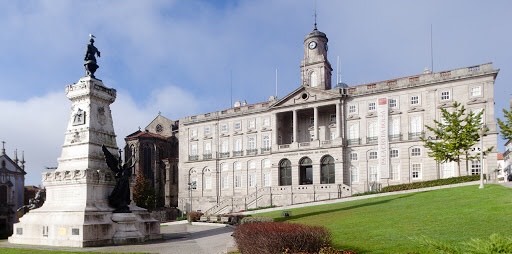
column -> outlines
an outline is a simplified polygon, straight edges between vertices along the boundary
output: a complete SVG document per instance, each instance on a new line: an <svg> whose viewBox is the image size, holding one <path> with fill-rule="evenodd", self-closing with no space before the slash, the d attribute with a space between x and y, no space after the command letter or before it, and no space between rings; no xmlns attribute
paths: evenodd
<svg viewBox="0 0 512 254"><path fill-rule="evenodd" d="M292 130L293 134L293 142L297 142L297 111L295 108L293 111L293 126Z"/></svg>
<svg viewBox="0 0 512 254"><path fill-rule="evenodd" d="M341 138L341 110L340 106L341 106L340 102L336 102L336 138Z"/></svg>
<svg viewBox="0 0 512 254"><path fill-rule="evenodd" d="M319 140L318 135L318 107L314 107L314 133L313 131L314 135L314 140Z"/></svg>
<svg viewBox="0 0 512 254"><path fill-rule="evenodd" d="M278 146L278 134L278 122L277 113L273 113L271 118L272 132L273 133L272 140L273 148L276 152L277 147L274 147L274 145Z"/></svg>

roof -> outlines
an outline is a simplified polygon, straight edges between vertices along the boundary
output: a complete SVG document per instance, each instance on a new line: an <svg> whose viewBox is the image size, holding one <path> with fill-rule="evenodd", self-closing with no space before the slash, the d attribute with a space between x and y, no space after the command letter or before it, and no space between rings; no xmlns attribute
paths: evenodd
<svg viewBox="0 0 512 254"><path fill-rule="evenodd" d="M503 160L504 158L503 153L497 153L497 160Z"/></svg>
<svg viewBox="0 0 512 254"><path fill-rule="evenodd" d="M127 140L131 140L141 138L154 138L159 139L166 140L168 139L164 136L158 134L152 133L146 130L144 131L142 131L139 130L129 135L124 139Z"/></svg>

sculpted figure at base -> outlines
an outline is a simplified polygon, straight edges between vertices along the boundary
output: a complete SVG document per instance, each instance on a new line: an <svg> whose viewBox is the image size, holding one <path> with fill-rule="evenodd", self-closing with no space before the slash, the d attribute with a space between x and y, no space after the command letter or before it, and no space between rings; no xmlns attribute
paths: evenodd
<svg viewBox="0 0 512 254"><path fill-rule="evenodd" d="M94 40L95 36L91 34L90 33L90 38L89 42L91 42L87 45L87 49L84 60L85 61L84 65L86 73L86 75L95 78L94 74L95 72L99 67L97 64L96 57L95 58L96 54L99 58L100 56L100 52L94 45Z"/></svg>
<svg viewBox="0 0 512 254"><path fill-rule="evenodd" d="M36 193L34 198L30 198L29 200L29 204L21 207L17 209L17 214L18 218L20 218L25 214L31 210L36 209L40 207L44 204L46 197L46 191L45 189L41 189L36 192Z"/></svg>
<svg viewBox="0 0 512 254"><path fill-rule="evenodd" d="M131 202L130 195L130 180L133 166L135 165L135 161L132 162L133 155L130 159L128 159L126 163L122 164L121 155L117 158L113 155L108 150L103 144L102 146L102 150L105 156L105 159L108 166L115 174L116 182L115 186L110 196L108 197L109 205L115 208L114 213L129 213L131 212L128 206Z"/></svg>

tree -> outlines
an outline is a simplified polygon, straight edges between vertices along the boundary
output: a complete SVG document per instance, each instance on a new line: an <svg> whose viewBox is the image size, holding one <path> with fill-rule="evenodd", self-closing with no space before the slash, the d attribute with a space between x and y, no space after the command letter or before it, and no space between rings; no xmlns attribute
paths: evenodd
<svg viewBox="0 0 512 254"><path fill-rule="evenodd" d="M498 118L497 120L500 130L502 137L506 140L511 140L512 138L512 110L507 111L506 109L503 109L504 117L504 121Z"/></svg>
<svg viewBox="0 0 512 254"><path fill-rule="evenodd" d="M424 142L424 146L429 150L429 156L433 157L439 164L448 161L457 163L459 177L460 175L460 163L463 157L467 161L471 159L475 159L478 155L471 156L469 152L474 145L479 141L482 122L481 122L483 111L476 114L473 112L466 113L464 106L457 102L453 102L453 111L449 112L446 108L441 108L442 116L442 121L434 120L434 126L424 126L434 134L435 138L433 139L423 137L420 139Z"/></svg>
<svg viewBox="0 0 512 254"><path fill-rule="evenodd" d="M155 208L155 192L149 180L146 179L143 173L139 173L138 175L137 173L135 184L133 188L133 198L136 205L147 209L151 209Z"/></svg>

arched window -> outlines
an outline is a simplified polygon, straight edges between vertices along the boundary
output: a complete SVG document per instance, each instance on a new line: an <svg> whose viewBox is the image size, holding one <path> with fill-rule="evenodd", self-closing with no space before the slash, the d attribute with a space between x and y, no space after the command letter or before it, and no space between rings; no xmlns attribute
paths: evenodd
<svg viewBox="0 0 512 254"><path fill-rule="evenodd" d="M143 149L143 173L147 180L149 180L153 185L153 171L152 167L153 163L152 156L152 148L149 146L144 146Z"/></svg>
<svg viewBox="0 0 512 254"><path fill-rule="evenodd" d="M287 159L283 159L279 164L279 185L281 186L292 185L291 163L288 159Z"/></svg>
<svg viewBox="0 0 512 254"><path fill-rule="evenodd" d="M198 178L196 169L192 168L189 172L189 183L187 184L191 185L188 187L193 190L197 189L200 186L198 182Z"/></svg>
<svg viewBox="0 0 512 254"><path fill-rule="evenodd" d="M318 81L316 80L318 80L316 72L314 72L314 71L310 73L310 85L311 87L315 87L318 86Z"/></svg>
<svg viewBox="0 0 512 254"><path fill-rule="evenodd" d="M335 183L335 168L334 161L333 157L327 155L322 158L321 163L320 176L321 174L321 184L331 184Z"/></svg>
<svg viewBox="0 0 512 254"><path fill-rule="evenodd" d="M312 161L309 157L305 157L300 160L299 165L300 163L299 170L299 182L302 186L303 185L313 184L313 178Z"/></svg>
<svg viewBox="0 0 512 254"><path fill-rule="evenodd" d="M212 188L212 180L211 171L210 169L206 167L203 171L203 181L204 189L207 190L211 190Z"/></svg>

